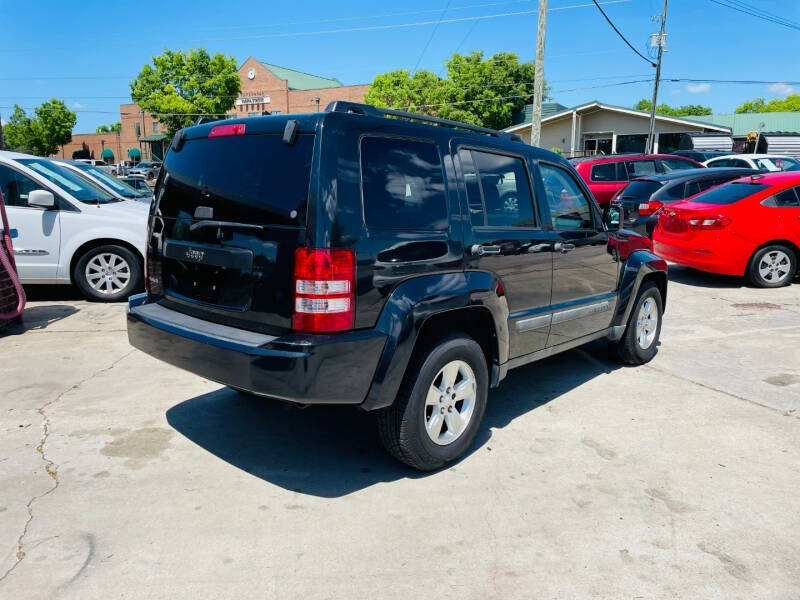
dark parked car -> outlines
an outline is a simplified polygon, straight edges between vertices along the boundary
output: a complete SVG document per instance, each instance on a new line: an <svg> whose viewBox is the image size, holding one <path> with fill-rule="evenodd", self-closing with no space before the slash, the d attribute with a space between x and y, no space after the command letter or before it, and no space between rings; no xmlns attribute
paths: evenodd
<svg viewBox="0 0 800 600"><path fill-rule="evenodd" d="M526 145L514 135L450 121L337 101L324 112L307 115L279 115L203 124L176 133L158 179L148 232L147 293L130 298L127 330L132 345L162 360L243 392L301 404L349 404L376 413L381 438L393 456L417 469L433 470L465 453L479 429L490 387L498 386L509 370L594 340L607 339L624 363L645 364L657 350L667 286L666 262L643 248L650 240L628 232L612 231L613 209L604 217L582 180L566 160L553 153Z"/></svg>
<svg viewBox="0 0 800 600"><path fill-rule="evenodd" d="M758 173L756 169L733 168L707 168L638 178L632 181L616 195L615 200L621 200L624 209L625 227L651 237L658 220L657 211L664 206L677 202L711 188L744 176Z"/></svg>
<svg viewBox="0 0 800 600"><path fill-rule="evenodd" d="M119 178L121 180L133 188L138 192L151 198L153 195L153 191L151 187L147 182L144 177L138 176L124 176Z"/></svg>
<svg viewBox="0 0 800 600"><path fill-rule="evenodd" d="M729 151L710 150L706 151L696 150L676 150L672 154L689 158L699 163L702 163L712 158L719 156L727 156L732 153Z"/></svg>

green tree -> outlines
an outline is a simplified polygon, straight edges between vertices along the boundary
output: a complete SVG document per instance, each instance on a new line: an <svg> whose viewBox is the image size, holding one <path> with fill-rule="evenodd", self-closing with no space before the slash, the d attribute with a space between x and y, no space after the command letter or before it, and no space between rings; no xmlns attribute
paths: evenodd
<svg viewBox="0 0 800 600"><path fill-rule="evenodd" d="M365 97L367 103L377 106L395 108L437 116L492 128L501 129L512 124L512 115L530 101L533 93L534 67L532 63L520 63L515 53L498 53L484 60L483 53L477 51L467 55L454 54L446 63L447 77L441 78L429 71L417 71L413 76L406 70L393 71L376 76Z"/></svg>
<svg viewBox="0 0 800 600"><path fill-rule="evenodd" d="M656 113L661 115L678 117L691 116L707 116L712 114L712 110L710 106L696 105L685 105L677 107L668 106L670 105L663 103L656 106ZM652 101L645 99L641 99L634 107L635 109L647 112L651 111Z"/></svg>
<svg viewBox="0 0 800 600"><path fill-rule="evenodd" d="M72 131L77 119L76 114L68 109L64 102L55 98L44 103L35 109L35 117L29 117L21 107L15 105L14 110L5 128L6 143L7 149L43 156L49 156L57 153L59 147L71 141Z"/></svg>
<svg viewBox="0 0 800 600"><path fill-rule="evenodd" d="M159 122L165 125L170 136L180 129L193 123L199 115L221 115L233 107L241 86L235 58L217 53L212 58L205 49L199 48L188 52L166 50L162 54L152 57L152 65L148 64L143 67L139 74L130 84L132 98L143 110L157 115Z"/></svg>
<svg viewBox="0 0 800 600"><path fill-rule="evenodd" d="M109 125L101 125L96 128L96 133L117 133L121 132L121 122L119 122Z"/></svg>
<svg viewBox="0 0 800 600"><path fill-rule="evenodd" d="M744 102L735 109L736 113L773 112L800 112L800 94L789 94L785 99L774 99L768 102L763 98L758 98Z"/></svg>

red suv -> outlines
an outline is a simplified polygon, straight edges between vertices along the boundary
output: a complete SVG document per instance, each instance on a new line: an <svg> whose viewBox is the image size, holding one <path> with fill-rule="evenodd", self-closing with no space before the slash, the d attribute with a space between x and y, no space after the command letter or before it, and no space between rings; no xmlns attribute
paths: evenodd
<svg viewBox="0 0 800 600"><path fill-rule="evenodd" d="M800 172L776 172L738 179L661 209L657 226L653 234L655 253L667 260L707 272L745 276L757 287L778 287L789 284L795 276L800 258Z"/></svg>
<svg viewBox="0 0 800 600"><path fill-rule="evenodd" d="M597 201L601 205L608 204L617 192L626 186L629 181L636 178L682 170L698 168L704 168L702 164L688 158L674 155L662 155L628 154L624 155L596 156L572 159L571 163L586 183Z"/></svg>

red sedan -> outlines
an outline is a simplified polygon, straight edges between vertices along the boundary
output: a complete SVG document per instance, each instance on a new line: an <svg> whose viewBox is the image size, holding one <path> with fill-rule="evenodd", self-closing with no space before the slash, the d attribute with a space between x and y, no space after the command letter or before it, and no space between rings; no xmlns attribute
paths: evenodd
<svg viewBox="0 0 800 600"><path fill-rule="evenodd" d="M777 287L788 285L796 275L800 256L800 172L777 172L738 179L662 209L653 236L655 253L669 261L712 273L746 276L753 285L760 287Z"/></svg>

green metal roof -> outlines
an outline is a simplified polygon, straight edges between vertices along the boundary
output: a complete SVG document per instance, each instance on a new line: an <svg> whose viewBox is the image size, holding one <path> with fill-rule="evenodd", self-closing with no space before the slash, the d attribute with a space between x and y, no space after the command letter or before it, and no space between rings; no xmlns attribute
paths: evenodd
<svg viewBox="0 0 800 600"><path fill-rule="evenodd" d="M155 142L167 140L167 136L163 134L150 134L152 135L145 136L140 138L140 141L145 142Z"/></svg>
<svg viewBox="0 0 800 600"><path fill-rule="evenodd" d="M528 104L523 107L523 109L515 112L512 116L512 123L516 124L532 122L532 104ZM542 117L545 118L551 115L568 109L569 108L556 102L547 102L542 104Z"/></svg>
<svg viewBox="0 0 800 600"><path fill-rule="evenodd" d="M800 132L800 112L769 112L763 113L719 114L700 117L684 117L689 120L709 122L720 126L731 127L733 136L746 136L750 131L777 132Z"/></svg>
<svg viewBox="0 0 800 600"><path fill-rule="evenodd" d="M294 70L260 61L262 65L280 79L287 80L289 89L294 90L309 90L343 86L342 82L334 78L326 78Z"/></svg>

